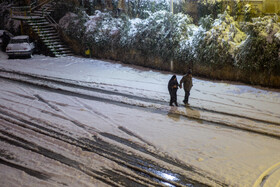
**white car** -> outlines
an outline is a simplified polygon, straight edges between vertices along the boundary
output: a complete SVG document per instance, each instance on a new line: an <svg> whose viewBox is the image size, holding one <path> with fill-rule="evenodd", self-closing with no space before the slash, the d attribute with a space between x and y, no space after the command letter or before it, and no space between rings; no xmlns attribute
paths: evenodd
<svg viewBox="0 0 280 187"><path fill-rule="evenodd" d="M30 36L24 35L19 35L21 36L16 36L12 38L11 39L7 47L6 48L6 53L8 54L9 58L13 58L16 56L25 56L31 58L32 55L34 51L35 47L33 42L30 42L29 37Z"/></svg>

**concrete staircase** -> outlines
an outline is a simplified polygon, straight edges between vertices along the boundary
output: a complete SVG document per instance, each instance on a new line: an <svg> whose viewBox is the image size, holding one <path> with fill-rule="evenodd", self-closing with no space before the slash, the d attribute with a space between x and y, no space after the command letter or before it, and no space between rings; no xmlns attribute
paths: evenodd
<svg viewBox="0 0 280 187"><path fill-rule="evenodd" d="M28 25L32 28L35 33L37 33L40 38L45 45L53 55L57 57L62 56L67 56L72 55L72 52L69 47L66 46L61 40L57 30L57 25L50 15L53 11L53 8L55 4L55 1L51 0L41 6L37 9L34 9L34 11L31 11L31 15L32 19L27 20Z"/></svg>
<svg viewBox="0 0 280 187"><path fill-rule="evenodd" d="M73 55L71 49L63 43L63 42L60 38L58 31L58 26L56 22L54 21L50 15L52 13L55 2L54 0L46 0L44 4L39 5L36 7L29 7L29 9L23 13L19 13L19 15L12 15L13 20L14 19L23 20L32 28L33 32L37 34L41 41L45 46L48 50L48 53L52 56L58 57L62 56L66 56ZM17 7L18 9L21 7Z"/></svg>

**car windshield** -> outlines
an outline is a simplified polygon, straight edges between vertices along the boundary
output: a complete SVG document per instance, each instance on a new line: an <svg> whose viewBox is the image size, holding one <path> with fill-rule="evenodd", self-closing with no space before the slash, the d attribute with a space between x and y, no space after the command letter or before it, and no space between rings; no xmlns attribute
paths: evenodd
<svg viewBox="0 0 280 187"><path fill-rule="evenodd" d="M28 43L28 39L13 39L9 42L14 44L17 43Z"/></svg>

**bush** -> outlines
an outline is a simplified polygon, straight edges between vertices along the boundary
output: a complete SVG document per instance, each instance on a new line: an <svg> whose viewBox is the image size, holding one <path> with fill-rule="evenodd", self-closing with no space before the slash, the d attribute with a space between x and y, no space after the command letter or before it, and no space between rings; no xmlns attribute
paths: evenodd
<svg viewBox="0 0 280 187"><path fill-rule="evenodd" d="M224 12L224 14L220 14L216 20L215 19L212 25L210 30L209 27L209 23L201 20L202 25L200 29L196 33L193 40L193 45L195 52L194 56L196 63L202 64L215 67L215 68L228 65L234 65L234 55L238 45L247 37L239 28L239 26L227 12ZM207 18L211 23L212 19Z"/></svg>
<svg viewBox="0 0 280 187"><path fill-rule="evenodd" d="M124 22L123 20L119 18L115 18L109 13L103 13L99 11L96 11L94 16L90 16L88 20L85 24L86 29L85 36L85 42L92 46L104 48L102 49L111 49L111 47L118 47L120 35L122 30L124 26Z"/></svg>
<svg viewBox="0 0 280 187"><path fill-rule="evenodd" d="M189 26L192 22L192 19L188 16L181 14L177 14L173 15L172 13L165 11L162 11L151 14L147 19L142 20L136 19L130 21L130 29L128 30L126 38L128 45L147 54L154 56L160 56L165 59L169 59L174 57L174 50L179 47L180 41L188 38L189 33L190 29Z"/></svg>
<svg viewBox="0 0 280 187"><path fill-rule="evenodd" d="M68 13L59 21L60 29L66 32L68 36L74 39L79 41L83 41L83 37L85 32L85 28L84 24L87 18L87 16L84 12L80 12L80 14L79 15L72 13Z"/></svg>
<svg viewBox="0 0 280 187"><path fill-rule="evenodd" d="M249 22L244 24L244 29L249 36L246 40L238 49L235 59L235 65L240 68L246 70L256 72L266 72L267 74L280 72L280 60L279 56L280 46L280 27L277 21L278 17L265 17L261 18L253 19L252 23Z"/></svg>

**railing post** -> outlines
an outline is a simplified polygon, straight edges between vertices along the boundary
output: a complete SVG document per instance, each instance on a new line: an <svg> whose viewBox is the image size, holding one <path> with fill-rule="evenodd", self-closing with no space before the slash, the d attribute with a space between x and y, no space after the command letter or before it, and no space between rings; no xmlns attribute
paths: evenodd
<svg viewBox="0 0 280 187"><path fill-rule="evenodd" d="M23 34L23 24L21 19L21 34Z"/></svg>

